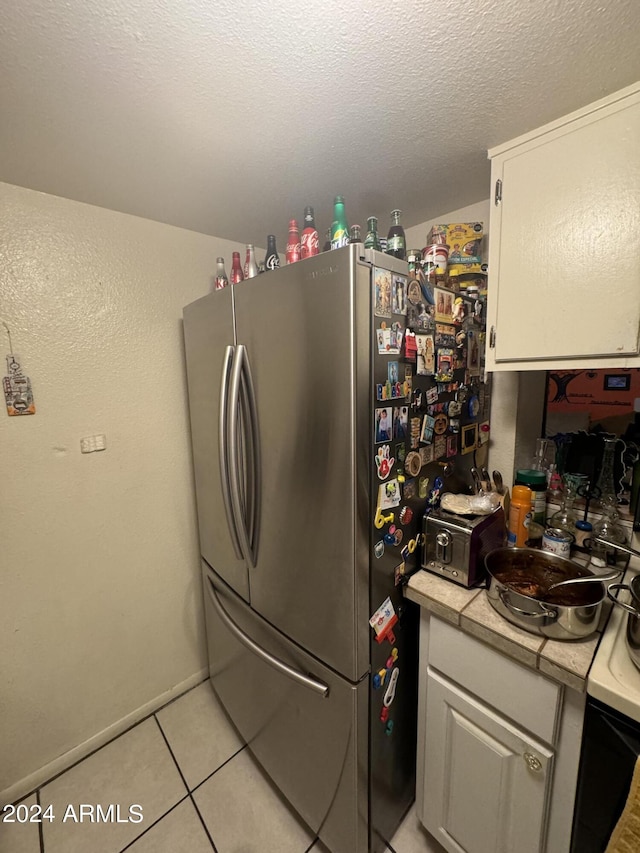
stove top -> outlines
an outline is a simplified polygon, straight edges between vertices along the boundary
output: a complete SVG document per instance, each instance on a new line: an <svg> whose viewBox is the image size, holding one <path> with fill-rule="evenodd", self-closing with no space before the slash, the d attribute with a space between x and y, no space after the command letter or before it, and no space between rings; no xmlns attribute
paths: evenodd
<svg viewBox="0 0 640 853"><path fill-rule="evenodd" d="M626 645L627 612L618 607L613 607L612 612L587 678L587 694L640 723L640 671L631 660ZM627 584L640 570L640 561L633 557L623 579ZM629 594L621 591L619 600L629 602Z"/></svg>

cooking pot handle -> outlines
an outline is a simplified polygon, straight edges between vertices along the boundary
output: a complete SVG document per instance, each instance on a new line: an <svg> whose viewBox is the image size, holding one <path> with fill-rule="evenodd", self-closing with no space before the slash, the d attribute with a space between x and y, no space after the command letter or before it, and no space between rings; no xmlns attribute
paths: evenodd
<svg viewBox="0 0 640 853"><path fill-rule="evenodd" d="M512 604L508 597L508 590L500 586L497 591L499 597L504 606L515 614L531 618L557 618L557 611L550 609L545 609L541 601L540 604L543 609L541 612L532 612L526 611Z"/></svg>
<svg viewBox="0 0 640 853"><path fill-rule="evenodd" d="M616 605L624 609L635 616L640 616L640 611L628 604L619 600L612 592L612 590L623 590L631 592L631 589L629 585L618 583L613 583L608 586L607 590L607 594L610 600Z"/></svg>

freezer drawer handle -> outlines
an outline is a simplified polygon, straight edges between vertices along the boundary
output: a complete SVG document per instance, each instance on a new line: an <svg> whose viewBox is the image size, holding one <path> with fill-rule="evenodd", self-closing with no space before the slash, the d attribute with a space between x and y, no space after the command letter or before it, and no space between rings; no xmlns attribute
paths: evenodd
<svg viewBox="0 0 640 853"><path fill-rule="evenodd" d="M212 603L222 621L241 643L265 662L286 676L326 698L329 694L329 686L290 667L280 660L269 653L257 644L240 629L224 609L216 594L212 581L208 577L207 588Z"/></svg>

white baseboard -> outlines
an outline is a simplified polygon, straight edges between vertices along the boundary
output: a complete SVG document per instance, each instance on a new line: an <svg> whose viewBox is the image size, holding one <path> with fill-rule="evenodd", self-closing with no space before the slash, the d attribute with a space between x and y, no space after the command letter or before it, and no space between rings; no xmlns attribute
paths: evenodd
<svg viewBox="0 0 640 853"><path fill-rule="evenodd" d="M4 790L0 792L0 805L16 802L42 786L47 782L124 732L168 703L197 685L208 677L208 669L204 667L193 675L80 744Z"/></svg>

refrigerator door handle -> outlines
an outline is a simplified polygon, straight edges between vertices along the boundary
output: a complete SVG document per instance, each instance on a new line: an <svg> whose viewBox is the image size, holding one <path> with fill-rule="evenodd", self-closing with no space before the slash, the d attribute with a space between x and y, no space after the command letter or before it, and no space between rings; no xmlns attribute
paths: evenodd
<svg viewBox="0 0 640 853"><path fill-rule="evenodd" d="M289 666L279 659L272 655L256 643L238 627L224 609L216 593L213 582L210 577L207 577L207 589L211 602L220 618L232 634L250 651L256 655L267 664L298 683L325 698L329 696L329 686Z"/></svg>
<svg viewBox="0 0 640 853"><path fill-rule="evenodd" d="M260 528L262 484L261 478L262 464L258 414L255 391L248 356L244 347L241 348L244 350L243 365L244 385L247 398L250 429L249 436L251 451L249 463L250 465L249 478L251 485L250 518L248 518L252 560L252 567L256 566L257 562Z"/></svg>
<svg viewBox="0 0 640 853"><path fill-rule="evenodd" d="M238 559L244 559L234 517L231 499L231 490L230 483L227 432L229 413L229 385L230 365L233 361L235 349L233 346L227 346L223 360L220 388L219 425L219 460L221 484L221 488L228 528L235 553Z"/></svg>
<svg viewBox="0 0 640 853"><path fill-rule="evenodd" d="M227 422L226 444L229 456L229 479L232 514L235 521L242 555L252 569L254 565L253 556L246 523L243 502L243 492L240 480L246 466L241 459L239 446L243 437L239 435L240 424L244 425L244 420L239 418L240 409L243 401L242 388L242 378L244 373L245 347L239 344L236 348L230 378L229 411Z"/></svg>

